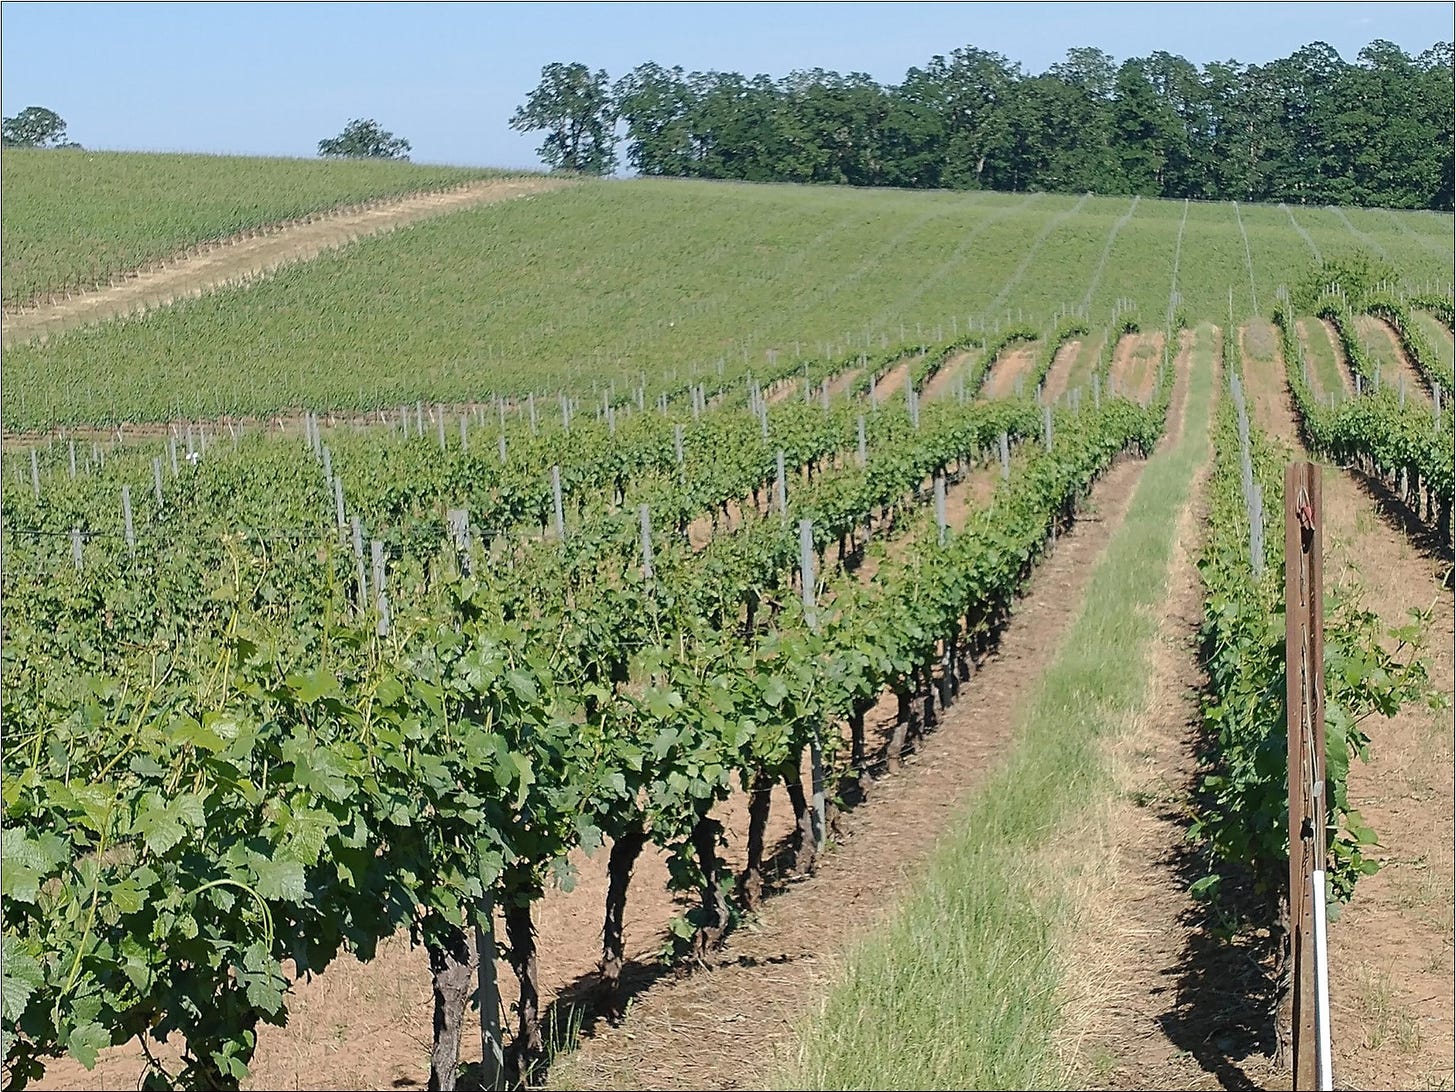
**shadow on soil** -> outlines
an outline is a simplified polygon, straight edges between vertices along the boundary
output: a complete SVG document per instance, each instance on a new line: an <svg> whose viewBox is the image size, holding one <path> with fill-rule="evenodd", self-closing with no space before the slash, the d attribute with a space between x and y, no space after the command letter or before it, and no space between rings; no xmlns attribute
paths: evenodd
<svg viewBox="0 0 1456 1092"><path fill-rule="evenodd" d="M1381 478L1351 466L1348 470L1362 491L1373 501L1386 524L1403 535L1426 557L1445 564L1442 579L1445 586L1452 586L1452 544L1430 523L1422 519L1401 497L1398 490Z"/></svg>
<svg viewBox="0 0 1456 1092"><path fill-rule="evenodd" d="M1216 898L1194 901L1179 919L1185 934L1184 948L1170 984L1178 1001L1158 1022L1170 1042L1193 1058L1222 1088L1241 1090L1261 1089L1276 1049L1272 939L1268 929L1255 930L1235 923L1257 920L1257 904L1246 877L1227 875ZM1216 757L1212 742L1204 736L1201 724L1188 726L1198 749L1198 770L1183 797L1158 804L1159 817L1187 833L1192 807L1217 806L1199 796L1198 779ZM1171 845L1160 863L1185 889L1208 874L1208 862L1199 847L1185 836Z"/></svg>

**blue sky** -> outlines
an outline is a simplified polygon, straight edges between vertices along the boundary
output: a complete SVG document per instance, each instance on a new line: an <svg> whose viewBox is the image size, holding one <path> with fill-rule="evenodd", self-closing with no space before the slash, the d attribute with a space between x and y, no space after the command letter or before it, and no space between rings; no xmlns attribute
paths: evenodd
<svg viewBox="0 0 1456 1092"><path fill-rule="evenodd" d="M1212 60L1266 61L1322 39L1350 60L1371 39L1386 38L1414 53L1452 35L1450 3L874 3L130 4L5 3L0 11L0 104L8 116L29 105L48 105L68 121L70 138L88 147L312 156L320 139L336 134L351 117L370 117L412 142L415 162L535 167L538 137L509 131L506 120L535 85L546 62L579 60L617 77L643 61L780 76L797 67L866 72L882 82L898 82L907 68L966 44L1000 52L1038 73L1076 46L1098 46L1120 59L1163 49L1200 64Z"/></svg>

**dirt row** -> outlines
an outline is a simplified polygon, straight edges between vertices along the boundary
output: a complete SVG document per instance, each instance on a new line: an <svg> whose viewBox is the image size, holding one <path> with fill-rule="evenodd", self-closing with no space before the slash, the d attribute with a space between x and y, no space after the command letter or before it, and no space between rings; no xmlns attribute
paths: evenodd
<svg viewBox="0 0 1456 1092"><path fill-rule="evenodd" d="M1074 968L1068 1043L1080 1086L1113 1089L1288 1088L1288 1074L1272 1068L1267 982L1251 951L1228 941L1186 890L1201 868L1186 842L1198 730L1196 637L1201 616L1201 590L1193 567L1200 538L1196 522L1180 531L1179 560L1152 682L1162 712L1134 726L1113 757L1123 796L1109 811L1106 843L1089 847L1089 855L1109 862L1089 878L1085 899L1094 906ZM1450 714L1419 708L1369 722L1371 762L1351 764L1348 797L1380 835L1381 872L1362 881L1353 900L1330 927L1331 998L1336 1088L1451 1088L1452 1075L1452 747ZM1427 658L1433 689L1451 693L1453 601L1442 585L1444 563L1414 547L1382 486L1329 466L1324 471L1327 582L1359 581L1364 603L1390 625L1403 624L1412 608L1433 609ZM1276 329L1257 322L1237 332L1245 361L1246 393L1256 425L1303 455L1287 391Z"/></svg>
<svg viewBox="0 0 1456 1092"><path fill-rule="evenodd" d="M3 344L7 347L46 337L65 329L168 304L174 301L247 280L349 243L360 237L396 229L429 217L477 205L546 192L570 184L560 179L528 177L475 182L452 190L416 195L317 218L262 234L248 233L201 252L182 256L127 276L121 282L3 315Z"/></svg>

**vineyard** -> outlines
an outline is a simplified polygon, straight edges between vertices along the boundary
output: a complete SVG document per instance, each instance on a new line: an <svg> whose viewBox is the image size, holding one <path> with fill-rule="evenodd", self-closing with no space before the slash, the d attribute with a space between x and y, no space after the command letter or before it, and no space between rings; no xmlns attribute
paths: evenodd
<svg viewBox="0 0 1456 1092"><path fill-rule="evenodd" d="M518 397L627 391L645 385L649 399L817 361L826 366L973 333L990 340L1012 325L1049 326L1065 310L1098 330L1124 311L1146 326L1164 325L1176 272L1178 313L1187 318L1268 313L1280 284L1296 284L1317 254L1332 258L1365 246L1344 219L1316 209L1296 214L1311 249L1290 236L1292 211L1262 207L985 193L880 195L855 190L646 181L629 187L592 184L466 211L298 264L236 292L193 299L138 320L103 325L7 351L7 420L12 431L76 424L266 415L285 409L377 410L415 400L465 402L489 393ZM1349 224L1393 255L1413 289L1449 279L1449 261L1420 243L1437 237L1438 217L1351 210Z"/></svg>
<svg viewBox="0 0 1456 1092"><path fill-rule="evenodd" d="M4 1000L6 1086L258 1087L287 1079L269 1045L295 1033L309 985L403 966L427 987L411 1065L362 1077L311 1073L330 1087L572 1080L638 1087L661 1059L612 1062L671 985L642 986L645 963L674 968L697 990L766 968L724 962L812 883L828 883L890 824L915 827L927 883L858 946L825 949L848 968L772 1031L797 1053L754 1079L807 1087L1032 1087L1078 1081L1046 1047L1066 1021L1060 949L1082 911L1025 863L1056 855L1107 788L1105 747L1154 701L1134 665L1158 642L1167 584L1181 563L1199 598L1197 654L1183 654L1201 749L1174 842L1194 847L1179 896L1259 944L1252 961L1278 980L1284 803L1282 468L1298 446L1378 491L1433 599L1450 550L1453 495L1449 216L988 192L948 194L640 181L585 184L448 214L324 254L248 284L7 350L3 464ZM1432 651L1432 614L1371 607L1357 579L1331 588L1327 653L1331 900L1354 914L1392 846L1365 804L1361 759L1379 769L1383 726L1438 706L1451 666ZM233 208L190 202L188 218L155 211L115 260L134 264L210 238L343 202L452 183L445 173L301 171ZM1061 594L1047 575L1071 545L1105 534L1035 675L999 696L995 665ZM982 729L1001 736L982 787L955 786L934 816L893 818L897 794ZM5 209L57 256L55 271L15 254L34 292L82 275L43 208L18 199ZM1355 252L1384 256L1400 278L1303 290ZM562 1030L571 973L590 981L592 1029ZM1272 316L1268 359L1245 352L1244 331ZM1197 573L1176 543L1179 519L1195 523ZM207 160L168 185L218 186ZM92 233L130 214L98 200ZM958 1009L969 980L989 1007ZM904 953L936 949L933 973ZM945 945L949 921L975 939ZM927 1004L944 1022L926 1039Z"/></svg>

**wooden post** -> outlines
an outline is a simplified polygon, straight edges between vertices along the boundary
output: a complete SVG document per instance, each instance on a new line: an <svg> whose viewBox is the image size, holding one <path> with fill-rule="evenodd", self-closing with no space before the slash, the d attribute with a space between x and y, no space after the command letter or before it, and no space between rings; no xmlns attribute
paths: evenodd
<svg viewBox="0 0 1456 1092"><path fill-rule="evenodd" d="M682 424L676 424L674 427L674 446L676 461L680 468L684 463L683 436L684 432Z"/></svg>
<svg viewBox="0 0 1456 1092"><path fill-rule="evenodd" d="M341 542L344 541L346 526L346 517L341 478L335 476L332 480L336 522Z"/></svg>
<svg viewBox="0 0 1456 1092"><path fill-rule="evenodd" d="M530 424L530 428L533 435L537 434L538 430L538 420L536 408L534 400L534 392L528 392L528 408Z"/></svg>
<svg viewBox="0 0 1456 1092"><path fill-rule="evenodd" d="M382 637L390 632L390 611L385 586L384 542L376 539L371 541L371 552L373 588L376 599L377 619L376 633Z"/></svg>
<svg viewBox="0 0 1456 1092"><path fill-rule="evenodd" d="M468 415L462 414L459 419L460 444L462 454L468 453Z"/></svg>
<svg viewBox="0 0 1456 1092"><path fill-rule="evenodd" d="M40 483L38 467L38 458L36 450L33 447L30 451L30 458L31 480L33 488L34 496L37 501L40 499Z"/></svg>
<svg viewBox="0 0 1456 1092"><path fill-rule="evenodd" d="M73 527L71 531L71 540L73 561L75 567L78 572L82 570L83 564L82 550L83 546L81 533L78 527Z"/></svg>
<svg viewBox="0 0 1456 1092"><path fill-rule="evenodd" d="M156 457L152 461L154 493L156 504L160 507L163 502L163 495L160 457Z"/></svg>
<svg viewBox="0 0 1456 1092"><path fill-rule="evenodd" d="M1002 431L999 437L999 456L1003 479L1009 479L1010 470L1009 467L1009 439L1007 431Z"/></svg>
<svg viewBox="0 0 1456 1092"><path fill-rule="evenodd" d="M559 465L553 465L551 474L555 524L558 538L564 540L565 536L564 529L564 514Z"/></svg>
<svg viewBox="0 0 1456 1092"><path fill-rule="evenodd" d="M174 479L178 477L179 471L177 458L176 437L168 435L168 450L170 465Z"/></svg>
<svg viewBox="0 0 1456 1092"><path fill-rule="evenodd" d="M1317 465L1296 462L1285 469L1286 641L1286 685L1289 815L1289 935L1293 985L1292 1034L1294 1061L1293 1088L1297 1091L1319 1088L1318 1055L1313 875L1324 870L1326 831L1323 647L1322 556L1323 547L1321 477Z"/></svg>
<svg viewBox="0 0 1456 1092"><path fill-rule="evenodd" d="M822 848L825 840L826 782L823 758L818 728L816 726L810 737L812 812L812 834L816 855ZM817 632L817 621L815 595L816 581L814 562L812 520L800 520L801 574L801 592L808 626L812 632Z"/></svg>
<svg viewBox="0 0 1456 1092"><path fill-rule="evenodd" d="M416 436L423 437L423 426L424 420L422 399L416 403L415 412Z"/></svg>
<svg viewBox="0 0 1456 1092"><path fill-rule="evenodd" d="M944 475L938 472L934 478L934 494L935 514L938 532L938 543L944 545L947 534L946 497L946 485Z"/></svg>
<svg viewBox="0 0 1456 1092"><path fill-rule="evenodd" d="M356 515L351 518L351 529L352 545L356 563L356 578L358 594L358 610L362 612L368 609L369 599L369 590L368 579L365 567L363 544L363 530L360 518Z"/></svg>
<svg viewBox="0 0 1456 1092"><path fill-rule="evenodd" d="M125 539L130 554L135 554L135 539L132 508L131 503L130 486L125 484L121 487L121 495L123 514Z"/></svg>
<svg viewBox="0 0 1456 1092"><path fill-rule="evenodd" d="M775 495L780 517L786 517L786 498L785 459L784 452L780 449L776 454L776 474Z"/></svg>
<svg viewBox="0 0 1456 1092"><path fill-rule="evenodd" d="M70 476L73 480L77 475L74 439L68 441L69 465ZM175 469L175 454L174 456L174 471Z"/></svg>
<svg viewBox="0 0 1456 1092"><path fill-rule="evenodd" d="M867 463L867 449L865 419L864 414L859 414L857 425L857 455L859 466L864 467Z"/></svg>
<svg viewBox="0 0 1456 1092"><path fill-rule="evenodd" d="M653 576L653 571L650 528L650 510L648 504L642 504L639 508L641 532L641 541L643 560L643 572L644 578L650 581Z"/></svg>

